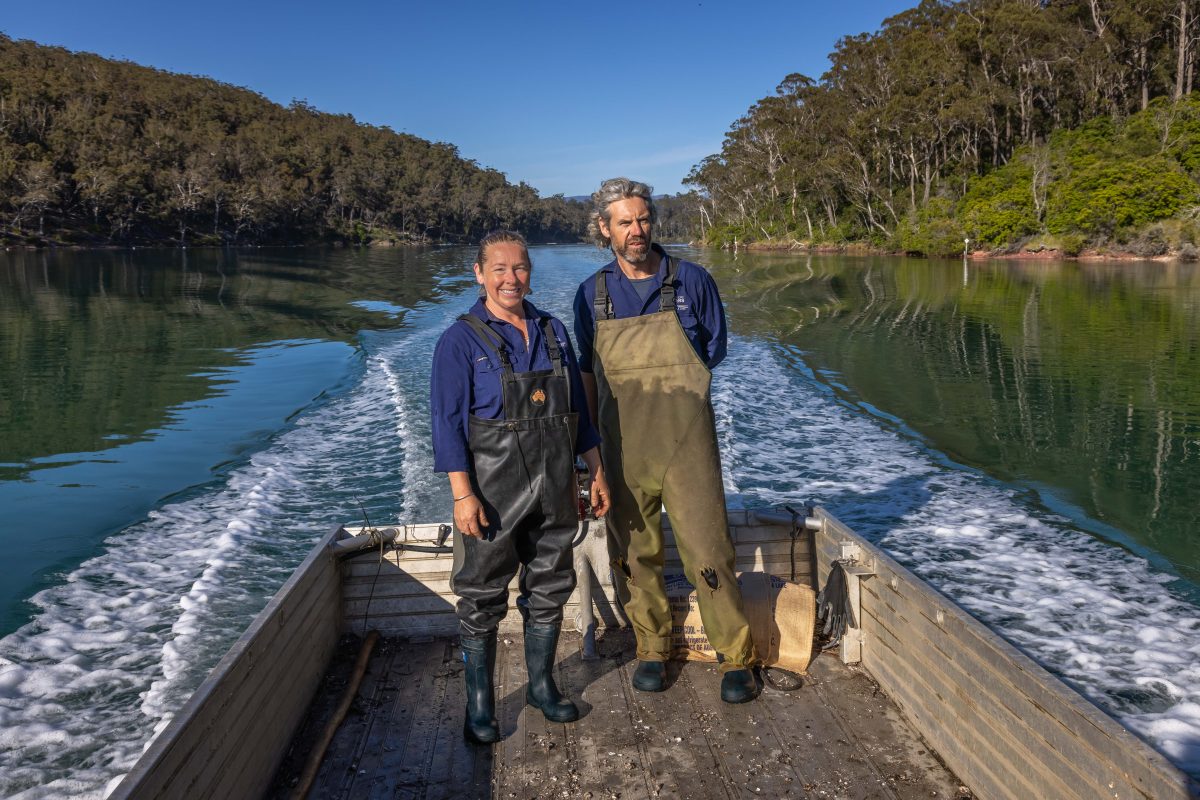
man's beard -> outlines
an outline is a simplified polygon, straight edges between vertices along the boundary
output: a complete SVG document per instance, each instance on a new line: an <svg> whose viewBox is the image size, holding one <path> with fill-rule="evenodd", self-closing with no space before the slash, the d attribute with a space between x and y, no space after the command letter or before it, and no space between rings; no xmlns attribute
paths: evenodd
<svg viewBox="0 0 1200 800"><path fill-rule="evenodd" d="M617 250L617 254L623 258L626 262L639 265L647 261L651 250L649 240L643 239L637 242L631 243L627 240L622 248Z"/></svg>

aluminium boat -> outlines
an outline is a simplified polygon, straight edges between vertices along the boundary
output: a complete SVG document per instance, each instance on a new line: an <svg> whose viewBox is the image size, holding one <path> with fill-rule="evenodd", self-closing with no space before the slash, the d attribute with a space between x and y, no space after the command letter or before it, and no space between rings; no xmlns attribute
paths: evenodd
<svg viewBox="0 0 1200 800"><path fill-rule="evenodd" d="M581 706L583 718L567 725L550 723L525 703L520 613L509 613L502 628L497 670L497 712L504 740L492 747L475 747L462 741L463 693L446 525L400 525L382 529L342 526L326 534L111 794L110 798L409 797L551 798L732 797L924 798L937 797L1170 800L1200 796L1197 783L1114 719L819 506L797 512L730 510L738 571L761 571L819 588L840 563L852 623L836 648L817 653L797 688L767 687L757 701L733 707L719 702L715 664L671 663L668 691L650 695L630 690L635 648L614 596L602 522L582 522L575 554L579 585L567 607L556 667L558 685ZM369 652L347 642L372 631L383 637ZM668 525L667 572L682 572Z"/></svg>

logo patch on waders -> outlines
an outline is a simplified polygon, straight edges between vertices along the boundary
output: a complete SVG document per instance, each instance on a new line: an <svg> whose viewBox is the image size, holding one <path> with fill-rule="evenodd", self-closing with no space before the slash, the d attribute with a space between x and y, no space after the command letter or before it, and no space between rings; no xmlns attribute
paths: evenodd
<svg viewBox="0 0 1200 800"><path fill-rule="evenodd" d="M542 389L538 388L531 393L530 398L531 402L535 405L540 406L544 404L546 400L546 394Z"/></svg>

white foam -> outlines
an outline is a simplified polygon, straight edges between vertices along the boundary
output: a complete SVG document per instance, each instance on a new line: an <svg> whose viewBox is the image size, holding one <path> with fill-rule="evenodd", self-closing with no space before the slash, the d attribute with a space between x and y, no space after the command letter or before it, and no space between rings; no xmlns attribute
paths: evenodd
<svg viewBox="0 0 1200 800"><path fill-rule="evenodd" d="M999 483L973 471L951 465L877 418L839 400L795 355L761 342L739 339L731 344L729 361L717 369L715 403L734 409L717 417L730 420L725 455L729 479L748 501L770 504L820 502L860 533L880 543L892 555L1158 747L1185 770L1200 772L1200 610L1171 590L1172 577L1156 571L1146 560L1075 529L1068 520L1036 507L1026 492Z"/></svg>

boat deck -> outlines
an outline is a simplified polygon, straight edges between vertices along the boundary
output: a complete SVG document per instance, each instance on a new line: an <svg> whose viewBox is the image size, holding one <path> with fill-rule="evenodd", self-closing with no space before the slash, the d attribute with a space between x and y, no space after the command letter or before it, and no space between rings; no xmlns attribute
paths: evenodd
<svg viewBox="0 0 1200 800"><path fill-rule="evenodd" d="M501 634L497 660L497 714L504 739L492 748L471 746L462 740L463 700L461 655L453 640L382 640L377 644L353 706L329 748L310 798L648 798L687 797L951 798L967 796L867 676L827 654L814 660L801 688L787 693L768 687L757 701L735 707L719 701L717 666L695 662L669 664L667 692L644 694L629 687L634 661L633 637L629 631L609 630L598 642L599 659L582 660L579 634L563 633L556 680L580 706L583 718L569 725L550 723L524 703L525 672L521 637ZM302 772L304 758L338 703L355 659L357 643L344 643L267 796L287 798Z"/></svg>

